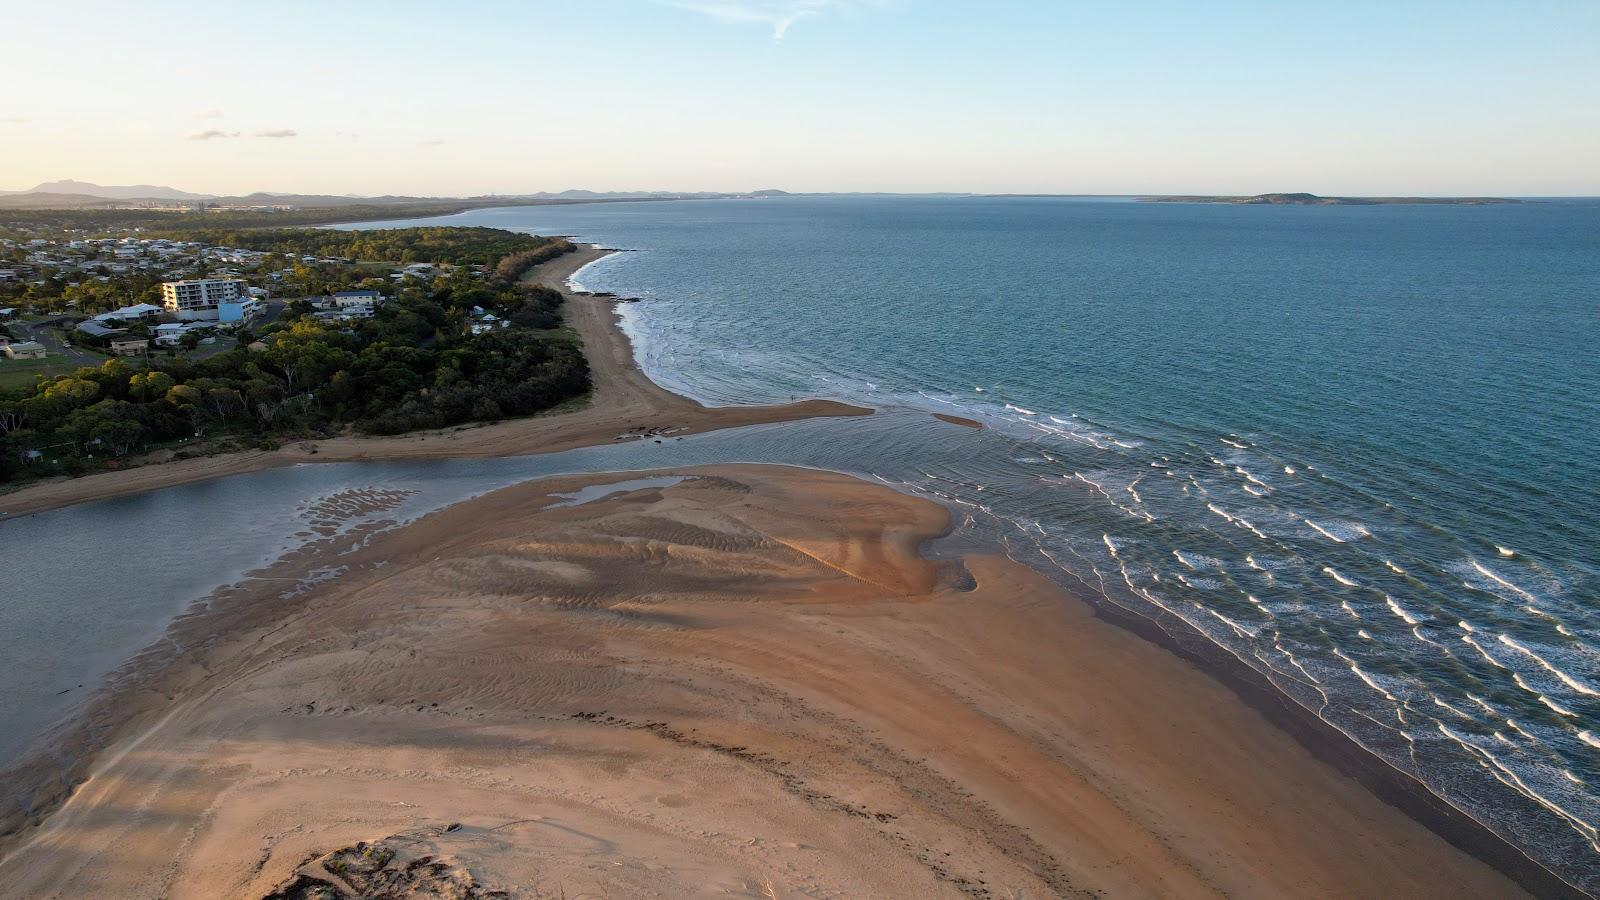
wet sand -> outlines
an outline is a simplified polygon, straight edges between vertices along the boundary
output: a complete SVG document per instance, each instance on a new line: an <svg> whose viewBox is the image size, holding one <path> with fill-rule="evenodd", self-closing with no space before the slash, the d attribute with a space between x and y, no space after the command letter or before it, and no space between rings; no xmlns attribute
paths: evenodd
<svg viewBox="0 0 1600 900"><path fill-rule="evenodd" d="M650 440L665 432L677 436L739 426L829 416L866 415L872 411L822 399L772 406L707 407L656 385L637 367L629 340L619 326L613 301L576 294L566 288L566 280L581 267L606 255L609 251L587 246L532 270L527 279L564 291L564 319L581 336L594 387L587 403L576 410L485 425L474 425L388 437L347 437L293 442L274 452L252 451L145 465L123 470L42 482L0 496L0 518L296 463L378 459L479 458L554 452L625 440Z"/></svg>
<svg viewBox="0 0 1600 900"><path fill-rule="evenodd" d="M1510 897L1519 889L1312 755L1214 679L1172 654L1104 620L1036 573L996 556L933 563L918 551L949 524L942 507L845 476L777 467L737 466L666 472L690 478L639 483L639 475L582 476L519 484L367 540L334 538L279 566L286 576L338 560L347 573L297 596L261 579L184 618L77 734L88 777L63 807L2 845L0 897L261 897L290 882L356 887L383 880L539 897L1224 897ZM618 481L612 494L583 488Z"/></svg>

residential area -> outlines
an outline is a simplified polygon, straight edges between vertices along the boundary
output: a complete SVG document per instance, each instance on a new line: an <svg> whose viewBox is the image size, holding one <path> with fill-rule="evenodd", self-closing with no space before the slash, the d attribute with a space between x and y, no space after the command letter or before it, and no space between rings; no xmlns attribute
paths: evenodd
<svg viewBox="0 0 1600 900"><path fill-rule="evenodd" d="M420 228L353 231L266 228L184 235L18 235L0 222L0 481L91 471L158 451L167 454L208 453L354 431L384 434L528 414L585 393L588 370L570 332L560 330L560 292L521 282L527 268L571 250L568 242L487 228Z"/></svg>

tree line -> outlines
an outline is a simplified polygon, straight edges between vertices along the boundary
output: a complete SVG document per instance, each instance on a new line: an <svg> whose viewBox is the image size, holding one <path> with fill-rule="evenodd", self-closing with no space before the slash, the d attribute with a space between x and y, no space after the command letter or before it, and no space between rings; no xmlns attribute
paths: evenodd
<svg viewBox="0 0 1600 900"><path fill-rule="evenodd" d="M446 265L493 265L501 259L546 254L545 260L573 249L565 240L484 227L429 226L398 229L350 230L314 229L195 229L166 231L159 236L176 240L197 241L210 245L259 251L297 257L304 255L404 264L423 262Z"/></svg>

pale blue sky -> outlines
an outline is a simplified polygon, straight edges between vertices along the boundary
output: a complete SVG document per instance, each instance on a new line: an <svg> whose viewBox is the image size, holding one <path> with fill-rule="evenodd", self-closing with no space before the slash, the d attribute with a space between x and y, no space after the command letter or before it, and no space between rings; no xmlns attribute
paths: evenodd
<svg viewBox="0 0 1600 900"><path fill-rule="evenodd" d="M589 189L745 190L749 189L1118 193L1304 190L1332 194L1600 194L1600 2L1502 2L956 2L952 0L663 0L195 3L21 3L6 11L6 90L0 102L0 190L66 177L105 183L157 183L211 193L255 190L443 194Z"/></svg>

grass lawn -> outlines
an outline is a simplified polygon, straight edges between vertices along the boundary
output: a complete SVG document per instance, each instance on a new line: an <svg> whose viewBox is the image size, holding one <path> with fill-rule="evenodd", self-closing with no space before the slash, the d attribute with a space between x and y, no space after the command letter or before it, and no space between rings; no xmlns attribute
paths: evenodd
<svg viewBox="0 0 1600 900"><path fill-rule="evenodd" d="M20 387L31 387L38 375L50 376L72 372L84 364L58 355L52 355L40 360L16 360L0 358L0 389L10 389Z"/></svg>

